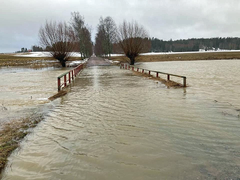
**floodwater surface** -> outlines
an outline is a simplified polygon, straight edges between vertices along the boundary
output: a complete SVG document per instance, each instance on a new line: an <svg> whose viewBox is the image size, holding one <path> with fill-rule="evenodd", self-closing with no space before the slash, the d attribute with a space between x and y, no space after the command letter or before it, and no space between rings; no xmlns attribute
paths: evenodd
<svg viewBox="0 0 240 180"><path fill-rule="evenodd" d="M62 103L50 112L47 116L21 144L20 148L11 155L9 163L4 173L3 179L16 180L29 179L99 179L139 180L156 179L240 179L240 133L239 104L240 98L239 94L240 88L238 79L239 73L240 61L196 61L191 62L142 63L138 65L150 69L174 73L187 76L189 88L177 89L169 89L160 83L138 76L127 70L122 70L117 67L92 67L85 69L75 81L70 93L62 98Z"/></svg>
<svg viewBox="0 0 240 180"><path fill-rule="evenodd" d="M66 69L54 68L31 69L22 67L16 68L6 67L8 68L0 68L1 83L0 84L0 124L10 121L12 119L18 119L16 118L27 116L33 113L34 109L38 106L49 102L48 98L53 95L57 93L57 86L56 82L59 75L66 71Z"/></svg>

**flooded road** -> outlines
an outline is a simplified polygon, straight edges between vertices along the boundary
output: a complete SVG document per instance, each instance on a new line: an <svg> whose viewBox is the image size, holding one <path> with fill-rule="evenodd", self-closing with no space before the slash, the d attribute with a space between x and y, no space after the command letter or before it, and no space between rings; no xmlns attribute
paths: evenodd
<svg viewBox="0 0 240 180"><path fill-rule="evenodd" d="M212 61L208 63L196 62L144 63L138 65L150 69L154 69L188 76L189 87L185 89L168 89L163 85L147 78L134 76L131 71L122 70L117 67L96 66L85 69L75 81L70 93L62 97L61 104L51 111L48 115L21 144L21 148L13 153L8 166L4 173L3 179L15 180L28 179L121 179L127 180L134 179L233 179L240 178L240 120L238 116L239 103L239 83L237 79L240 75L235 69L239 69L240 61ZM227 71L226 66L233 69Z"/></svg>

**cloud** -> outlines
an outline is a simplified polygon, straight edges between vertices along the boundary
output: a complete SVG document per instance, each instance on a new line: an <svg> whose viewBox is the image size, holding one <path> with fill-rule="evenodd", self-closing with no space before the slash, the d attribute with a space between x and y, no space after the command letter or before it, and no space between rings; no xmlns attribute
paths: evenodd
<svg viewBox="0 0 240 180"><path fill-rule="evenodd" d="M239 36L240 24L238 18L240 15L240 2L237 0L200 0L150 0L117 0L113 1L109 0L49 0L2 0L0 8L0 52L11 52L16 51L23 47L31 48L31 46L38 43L38 31L40 27L47 20L65 21L69 22L71 16L71 12L76 11L85 17L86 22L92 29L92 35L95 36L97 25L101 16L105 17L110 15L118 25L124 20L136 20L147 29L151 37L155 37L167 40L171 38L176 39L207 37L234 37Z"/></svg>

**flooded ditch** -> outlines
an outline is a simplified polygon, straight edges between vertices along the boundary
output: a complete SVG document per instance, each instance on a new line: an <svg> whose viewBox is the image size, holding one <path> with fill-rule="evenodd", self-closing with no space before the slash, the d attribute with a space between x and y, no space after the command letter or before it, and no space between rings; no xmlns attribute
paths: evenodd
<svg viewBox="0 0 240 180"><path fill-rule="evenodd" d="M120 67L92 67L85 69L75 81L68 94L57 101L60 103L48 112L45 118L21 144L19 148L10 156L8 165L3 174L3 179L19 180L24 179L142 179L233 179L240 178L240 142L239 93L239 73L240 61L189 61L180 62L140 63L139 67L187 76L188 88L176 89L169 89L156 81L134 75L131 71L118 69ZM61 70L47 71L25 78L26 72L19 72L17 77L13 74L9 75L13 82L20 82L21 77L27 83L27 87L18 88L21 84L16 87L7 83L0 95L0 99L4 100L4 107L9 108L7 104L15 104L10 109L15 113L22 103L14 103L14 97L20 101L26 98L29 106L45 99L57 88L45 83L45 88L43 85L47 78L49 83L54 84L55 78L59 75ZM11 87L15 89L14 93L7 97L1 94L10 91ZM35 81L37 76L39 80L39 86ZM27 88L32 93L26 93Z"/></svg>

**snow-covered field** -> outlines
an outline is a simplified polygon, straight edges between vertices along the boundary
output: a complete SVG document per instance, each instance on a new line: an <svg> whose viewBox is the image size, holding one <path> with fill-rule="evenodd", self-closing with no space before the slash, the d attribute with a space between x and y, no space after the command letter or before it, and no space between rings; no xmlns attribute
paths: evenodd
<svg viewBox="0 0 240 180"><path fill-rule="evenodd" d="M29 52L25 53L18 53L13 56L24 57L51 57L51 54L48 52Z"/></svg>
<svg viewBox="0 0 240 180"><path fill-rule="evenodd" d="M29 52L25 53L18 53L13 56L24 57L51 57L51 54L48 52ZM71 56L74 57L81 57L81 54L77 52L73 52Z"/></svg>
<svg viewBox="0 0 240 180"><path fill-rule="evenodd" d="M155 52L157 53L153 52L147 53L143 53L140 55L157 55L172 54L183 54L198 53L211 53L215 52L213 53L224 52L240 52L240 50L219 50L215 51L211 50L213 51L196 51L182 52Z"/></svg>
<svg viewBox="0 0 240 180"><path fill-rule="evenodd" d="M88 60L88 58L85 58L87 59L75 61L67 62L67 66L70 67L74 67L80 64L86 63Z"/></svg>
<svg viewBox="0 0 240 180"><path fill-rule="evenodd" d="M197 51L181 52L157 52L143 53L140 55L156 55L173 54L178 54L195 53L208 53L217 52L215 53L222 52L240 52L240 50L219 50L215 51ZM30 52L26 53L19 53L15 54L15 56L26 57L51 57L51 54L48 52ZM77 52L73 52L71 56L74 57L81 57L81 54ZM111 54L112 57L120 56L124 56L124 54Z"/></svg>
<svg viewBox="0 0 240 180"><path fill-rule="evenodd" d="M105 61L107 61L113 64L114 63L120 63L120 61L116 61L105 59Z"/></svg>
<svg viewBox="0 0 240 180"><path fill-rule="evenodd" d="M210 53L217 52L215 53L222 52L240 52L240 50L218 50L216 51L211 50L207 51L197 51L181 52L156 52L142 53L139 55L158 55L173 54L186 54L190 53L188 54L193 53ZM119 56L124 56L124 54L112 54L110 55L114 57Z"/></svg>
<svg viewBox="0 0 240 180"><path fill-rule="evenodd" d="M13 56L24 57L51 57L51 54L48 52L29 52L25 53L18 53ZM85 59L83 60L70 61L65 64L69 67L74 67L80 64L84 63L89 59ZM81 55L82 54L75 52L73 52L71 56L74 57L79 57L80 59Z"/></svg>

